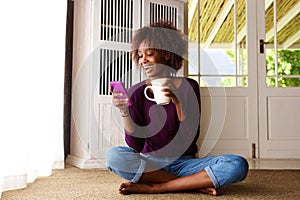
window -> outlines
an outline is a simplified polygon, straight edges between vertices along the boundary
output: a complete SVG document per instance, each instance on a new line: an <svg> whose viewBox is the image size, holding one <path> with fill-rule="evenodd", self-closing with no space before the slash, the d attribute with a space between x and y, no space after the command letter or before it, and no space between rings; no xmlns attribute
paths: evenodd
<svg viewBox="0 0 300 200"><path fill-rule="evenodd" d="M192 12L189 13L191 19L189 25L190 50L188 76L200 82L200 86L205 87L248 87L248 77L246 46L246 1L236 1L236 5L233 1L194 1L189 1Z"/></svg>

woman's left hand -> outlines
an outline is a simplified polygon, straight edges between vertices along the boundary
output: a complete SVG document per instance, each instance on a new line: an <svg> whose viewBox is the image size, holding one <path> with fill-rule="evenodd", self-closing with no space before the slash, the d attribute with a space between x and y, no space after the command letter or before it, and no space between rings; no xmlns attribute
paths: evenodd
<svg viewBox="0 0 300 200"><path fill-rule="evenodd" d="M165 96L166 96L170 97L173 103L175 104L179 104L179 101L177 97L177 87L175 85L173 80L171 79L169 79L164 83L161 85L166 87L167 88L163 88L162 91L165 92Z"/></svg>

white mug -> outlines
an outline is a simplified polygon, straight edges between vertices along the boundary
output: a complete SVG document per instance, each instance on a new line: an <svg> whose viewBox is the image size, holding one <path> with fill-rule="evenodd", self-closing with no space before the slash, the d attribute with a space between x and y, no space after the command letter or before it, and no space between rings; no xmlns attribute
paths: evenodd
<svg viewBox="0 0 300 200"><path fill-rule="evenodd" d="M169 88L161 85L164 83L169 79L167 78L160 78L158 79L151 80L151 85L146 87L144 90L144 94L147 99L151 101L155 101L158 105L166 105L170 103L171 98L166 96L165 97L165 92L161 91L164 88ZM147 91L148 89L152 89L154 96L154 98L151 98L147 96Z"/></svg>

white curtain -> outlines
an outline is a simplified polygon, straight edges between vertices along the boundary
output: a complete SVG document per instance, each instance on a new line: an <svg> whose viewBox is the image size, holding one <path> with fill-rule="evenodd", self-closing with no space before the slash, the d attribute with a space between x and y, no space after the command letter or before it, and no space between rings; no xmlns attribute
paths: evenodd
<svg viewBox="0 0 300 200"><path fill-rule="evenodd" d="M33 182L38 176L50 176L53 168L64 168L63 143L63 99L65 40L66 19L67 7L67 0L14 0L12 1L0 1L0 122L0 198L3 191L26 187L27 182Z"/></svg>

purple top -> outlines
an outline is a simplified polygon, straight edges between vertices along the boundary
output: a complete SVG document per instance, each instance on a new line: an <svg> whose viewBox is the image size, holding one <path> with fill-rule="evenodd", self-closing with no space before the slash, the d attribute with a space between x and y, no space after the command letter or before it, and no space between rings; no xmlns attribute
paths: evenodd
<svg viewBox="0 0 300 200"><path fill-rule="evenodd" d="M145 80L135 85L128 90L132 104L129 108L130 115L135 124L135 130L130 136L125 129L125 139L127 144L138 152L145 154L147 153L152 155L161 156L168 156L195 155L198 150L196 143L199 135L200 111L200 98L199 85L195 80L187 78L182 78L182 82L178 89L177 96L182 107L186 111L186 116L185 120L180 122L177 115L175 104L171 102L167 105L159 106L156 103L145 98L144 93L144 88L146 87ZM153 98L153 94L148 89L147 93L150 98Z"/></svg>

